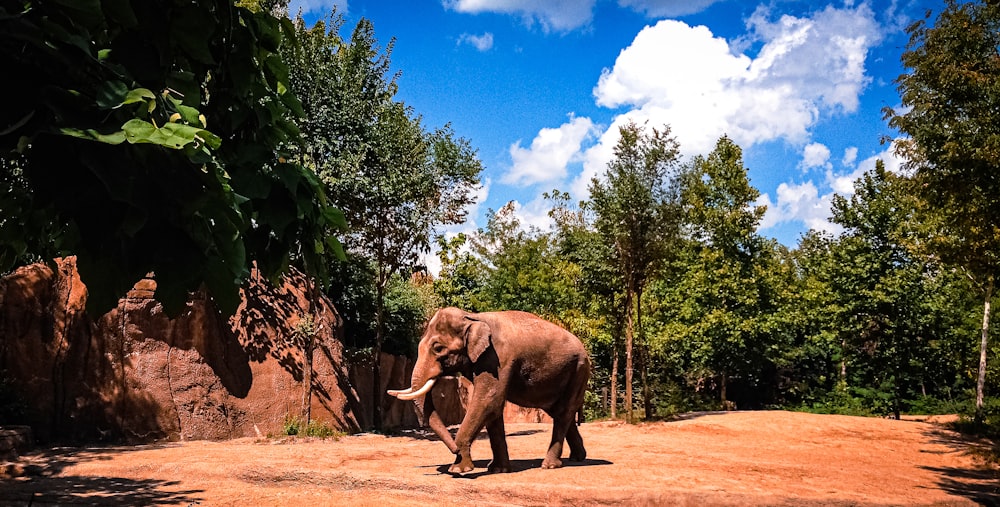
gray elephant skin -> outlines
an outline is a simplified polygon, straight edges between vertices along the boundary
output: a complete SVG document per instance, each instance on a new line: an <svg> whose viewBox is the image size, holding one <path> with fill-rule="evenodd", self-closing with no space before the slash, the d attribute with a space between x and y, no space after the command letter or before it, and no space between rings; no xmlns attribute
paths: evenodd
<svg viewBox="0 0 1000 507"><path fill-rule="evenodd" d="M389 390L389 394L403 400L423 401L423 412L430 427L456 456L449 473L464 473L475 469L470 452L472 441L485 425L494 457L488 468L488 472L510 472L511 468L505 435L503 409L507 400L524 407L543 409L553 420L552 438L542 464L543 468L560 468L564 440L570 447L569 460L584 461L586 452L576 421L581 420L584 395L591 372L591 362L581 341L565 329L529 313L517 311L471 313L455 308L440 309L432 318L420 342L409 389ZM454 439L433 407L433 396L426 396L439 376L460 374L472 381L474 388L469 400L465 416Z"/></svg>

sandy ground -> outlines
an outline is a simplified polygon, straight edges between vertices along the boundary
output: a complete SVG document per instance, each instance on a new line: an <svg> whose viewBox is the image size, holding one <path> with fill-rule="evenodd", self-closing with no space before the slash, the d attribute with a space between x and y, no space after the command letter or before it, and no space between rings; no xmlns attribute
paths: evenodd
<svg viewBox="0 0 1000 507"><path fill-rule="evenodd" d="M478 469L459 478L445 473L453 458L431 433L411 432L396 436L365 434L334 439L244 439L222 442L199 441L139 446L42 449L22 457L23 477L0 479L0 505L321 505L402 506L449 505L872 505L1000 505L1000 472L977 461L975 447L980 445L932 423L783 412L694 413L676 421L631 426L612 422L585 423L581 428L589 459L551 471L539 468L551 431L545 424L507 424L513 474L485 474L491 451L484 433L471 448Z"/></svg>

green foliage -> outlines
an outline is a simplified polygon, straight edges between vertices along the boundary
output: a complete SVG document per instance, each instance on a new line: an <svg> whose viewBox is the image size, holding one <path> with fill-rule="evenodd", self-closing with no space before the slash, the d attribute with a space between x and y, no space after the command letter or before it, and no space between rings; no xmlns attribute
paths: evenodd
<svg viewBox="0 0 1000 507"><path fill-rule="evenodd" d="M964 269L974 281L983 303L979 374L977 380L977 415L982 418L989 338L989 310L1000 268L1000 207L995 205L1000 198L1000 184L995 174L1000 162L1000 8L996 2L959 3L949 0L932 26L922 19L909 26L910 41L901 61L908 71L896 80L901 96L901 111L886 107L883 113L890 125L908 137L897 142L897 151L905 157L919 184L915 187L933 210L934 219L927 221L931 229L930 244L941 258Z"/></svg>
<svg viewBox="0 0 1000 507"><path fill-rule="evenodd" d="M738 146L723 137L710 155L695 158L683 173L679 194L685 213L681 215L684 240L651 273L641 310L647 321L636 355L637 370L647 373L644 379L633 379L633 388L648 387L649 418L667 417L687 410L714 410L735 405L739 408L785 407L824 413L882 415L898 411L936 411L960 408L970 389L969 365L974 351L967 337L977 324L968 314L975 302L968 297L968 279L924 251L927 218L908 178L888 173L881 164L858 180L853 197L836 199L834 220L845 229L839 237L810 232L793 251L760 237L756 230L764 210L752 206L759 194L750 185ZM547 194L553 203L554 231L523 230L512 204L491 215L488 225L471 236L441 240L443 275L433 283L441 298L476 310L519 309L535 312L566 327L585 341L595 365L586 407L588 418L608 415L599 395L616 379L613 367L618 337L624 332L621 264L614 262L618 250L597 230L591 202L574 211L564 193Z"/></svg>
<svg viewBox="0 0 1000 507"><path fill-rule="evenodd" d="M683 174L680 192L687 240L681 254L665 268L658 283L654 284L649 313L661 323L653 341L662 354L680 361L684 382L700 390L718 393L723 404L730 401L729 384L737 384L742 391L735 399L741 407L761 406L767 396L757 391L767 390L777 362L775 351L782 336L776 312L781 284L777 245L759 237L755 232L765 209L752 206L759 194L749 183L740 148L723 136L708 156L695 158Z"/></svg>
<svg viewBox="0 0 1000 507"><path fill-rule="evenodd" d="M557 321L562 311L574 306L576 295L574 283L579 276L579 267L562 260L556 253L550 237L538 231L523 231L516 217L513 203L509 203L498 211L490 213L490 218L485 228L479 230L472 240L472 247L478 258L490 267L490 276L482 281L479 296L483 308L490 310L504 309L529 311ZM533 269L523 269L529 265Z"/></svg>
<svg viewBox="0 0 1000 507"><path fill-rule="evenodd" d="M374 318L375 306L375 268L369 260L352 257L334 270L329 295L344 321L344 344L351 349L369 349L375 341L376 323ZM386 290L384 324L384 339L383 350L388 353L400 355L413 356L428 314L433 311L433 298L427 298L421 287L397 275L390 280Z"/></svg>
<svg viewBox="0 0 1000 507"><path fill-rule="evenodd" d="M328 423L313 419L307 425L300 417L286 416L282 426L282 434L286 436L298 436L322 438L331 438L334 440L338 440L346 434L334 428Z"/></svg>
<svg viewBox="0 0 1000 507"><path fill-rule="evenodd" d="M439 225L461 222L483 168L469 142L456 137L450 126L428 131L412 108L393 99L397 90L396 77L389 74L392 40L384 50L378 46L371 21L362 18L346 41L338 33L344 21L334 12L308 29L300 15L293 24L298 42L281 47L294 92L302 99L303 117L298 120L305 141L294 153L294 159L314 169L331 199L344 210L351 232L345 242L353 255L370 261L374 296L372 311L363 317L374 323L374 335L365 334L376 358L385 345L398 352L412 350L410 345L397 342L387 344L394 327L402 324L388 322L388 292L392 277L413 272L420 255L429 251L432 230ZM381 403L376 400L373 421L381 425ZM379 361L372 361L375 383L380 382ZM372 393L380 401L382 392Z"/></svg>
<svg viewBox="0 0 1000 507"><path fill-rule="evenodd" d="M282 426L283 430L283 434L287 436L295 436L299 434L301 423L300 419L297 417L286 416Z"/></svg>
<svg viewBox="0 0 1000 507"><path fill-rule="evenodd" d="M199 0L181 5L166 1L130 2L96 1L83 3L31 1L0 7L0 56L7 73L19 77L6 83L11 105L0 112L0 171L5 192L0 200L0 271L40 258L77 254L80 273L89 290L88 308L99 315L116 304L119 297L150 271L157 274L157 297L172 316L181 311L190 291L205 286L223 312L235 311L239 288L254 263L270 278L298 259L312 275L324 276L325 258L340 245L330 232L344 227L342 216L328 205L317 177L303 166L286 162L282 150L299 139L292 116L302 108L289 89L288 71L276 51L282 40L293 36L292 25L265 12L252 12L226 1Z"/></svg>
<svg viewBox="0 0 1000 507"><path fill-rule="evenodd" d="M382 314L388 285L393 276L411 270L420 254L429 250L431 230L438 225L461 222L482 168L467 140L457 138L449 127L428 131L411 108L393 99L398 85L389 73L392 42L383 50L378 45L371 22L361 19L346 42L338 33L344 21L335 12L308 29L300 17L295 21L296 43L281 48L290 68L289 74L293 90L302 98L304 117L298 120L305 142L294 152L295 158L316 171L332 200L344 209L351 228L348 245L353 254L370 260L373 266L374 306L370 317L376 319L376 347L381 346Z"/></svg>
<svg viewBox="0 0 1000 507"><path fill-rule="evenodd" d="M605 244L613 248L614 254L606 260L615 265L618 276L617 288L623 299L621 311L625 350L625 407L627 418L632 419L633 344L638 344L640 358L645 356L641 314L643 293L654 271L671 253L679 238L680 212L676 187L677 175L674 171L679 157L679 148L668 127L648 133L635 123L629 123L619 128L620 138L614 149L614 156L608 164L602 179L593 178L590 185L591 200L587 205L595 214L594 227ZM647 380L648 366L642 361L643 397L646 417L652 416Z"/></svg>
<svg viewBox="0 0 1000 507"><path fill-rule="evenodd" d="M434 292L440 300L440 307L457 307L472 311L484 311L489 306L483 302L482 288L485 283L486 267L482 262L470 252L464 249L468 242L468 238L463 232L448 240L441 236L436 238L439 249L439 255L442 265L440 276L433 281Z"/></svg>

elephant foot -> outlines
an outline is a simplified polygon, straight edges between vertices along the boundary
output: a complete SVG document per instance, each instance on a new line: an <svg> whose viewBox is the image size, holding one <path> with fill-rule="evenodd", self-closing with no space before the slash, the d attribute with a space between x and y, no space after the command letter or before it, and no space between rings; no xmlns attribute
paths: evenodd
<svg viewBox="0 0 1000 507"><path fill-rule="evenodd" d="M488 473L510 473L512 470L509 462L503 462L499 463L494 460L489 464L488 469Z"/></svg>
<svg viewBox="0 0 1000 507"><path fill-rule="evenodd" d="M587 455L586 450L582 449L578 451L573 450L570 454L569 459L575 462L580 462L585 461Z"/></svg>
<svg viewBox="0 0 1000 507"><path fill-rule="evenodd" d="M468 472L474 470L474 465L471 458L459 457L453 465L449 468L448 472L452 474L460 474Z"/></svg>
<svg viewBox="0 0 1000 507"><path fill-rule="evenodd" d="M546 457L542 463L542 469L551 469L558 468L562 467L562 461L557 458L552 458Z"/></svg>

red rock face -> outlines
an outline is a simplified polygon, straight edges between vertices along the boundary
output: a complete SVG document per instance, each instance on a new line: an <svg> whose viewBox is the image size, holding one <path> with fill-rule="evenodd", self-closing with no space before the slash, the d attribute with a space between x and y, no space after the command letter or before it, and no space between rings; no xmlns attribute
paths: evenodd
<svg viewBox="0 0 1000 507"><path fill-rule="evenodd" d="M170 320L152 297L156 282L144 279L110 312L95 320L85 313L86 289L76 272L74 258L57 260L54 269L41 264L23 267L0 281L0 367L21 388L29 406L28 421L40 441L115 439L134 441L235 438L280 433L287 417L310 418L346 432L358 429L359 400L343 361L343 347L336 334L343 331L338 314L325 298L320 298L311 313L303 276L295 273L285 278L281 287L273 287L265 280L253 279L243 291L243 301L234 317L227 321L219 317L210 301L196 296L179 317Z"/></svg>

